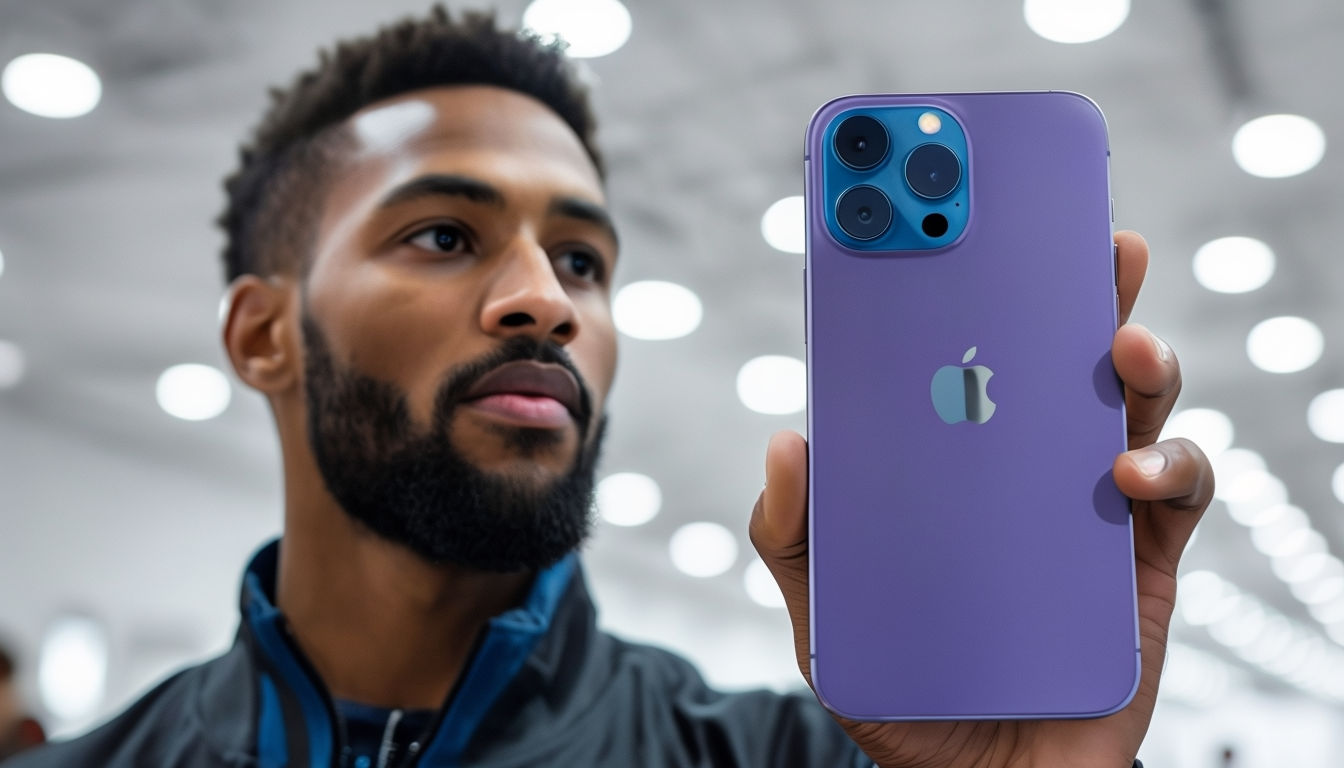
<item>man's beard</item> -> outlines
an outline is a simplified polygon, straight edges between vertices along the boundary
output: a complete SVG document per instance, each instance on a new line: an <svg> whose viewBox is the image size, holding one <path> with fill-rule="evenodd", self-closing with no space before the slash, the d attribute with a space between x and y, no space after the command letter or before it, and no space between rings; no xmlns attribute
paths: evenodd
<svg viewBox="0 0 1344 768"><path fill-rule="evenodd" d="M418 429L410 414L407 396L392 384L336 366L322 332L305 311L303 320L309 440L326 487L348 515L382 538L405 547L431 563L457 565L477 570L499 572L542 568L557 561L584 541L591 530L594 472L606 423L605 415L593 423L590 395L577 369L559 346L514 336L492 354L451 370L436 396L429 429ZM560 364L576 377L581 395L576 457L568 472L548 483L487 472L470 463L452 444L450 430L457 406L476 381L502 364L520 360ZM554 430L500 426L496 429L509 448L526 458L565 439Z"/></svg>

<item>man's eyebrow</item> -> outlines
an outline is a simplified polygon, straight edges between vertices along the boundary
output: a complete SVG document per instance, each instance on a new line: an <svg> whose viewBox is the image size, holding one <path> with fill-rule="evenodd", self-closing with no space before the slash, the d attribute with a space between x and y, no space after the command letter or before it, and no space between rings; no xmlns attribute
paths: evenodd
<svg viewBox="0 0 1344 768"><path fill-rule="evenodd" d="M496 188L485 182L467 176L448 174L431 174L418 177L395 188L379 202L379 208L387 208L410 201L427 197L462 197L474 202L501 208L505 205L504 197Z"/></svg>
<svg viewBox="0 0 1344 768"><path fill-rule="evenodd" d="M552 200L548 213L552 215L575 219L595 224L606 231L613 241L619 246L619 239L613 219L605 208L595 203L578 198L570 197L557 197Z"/></svg>

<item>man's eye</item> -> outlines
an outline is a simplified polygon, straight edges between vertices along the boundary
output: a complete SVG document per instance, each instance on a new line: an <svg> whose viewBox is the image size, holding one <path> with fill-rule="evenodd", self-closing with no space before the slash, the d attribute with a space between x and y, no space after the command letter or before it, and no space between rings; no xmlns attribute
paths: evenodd
<svg viewBox="0 0 1344 768"><path fill-rule="evenodd" d="M560 260L565 267L574 275L587 280L596 281L600 280L602 276L602 265L600 259L595 255L583 250L568 250L561 255Z"/></svg>
<svg viewBox="0 0 1344 768"><path fill-rule="evenodd" d="M446 224L439 224L426 229L419 232L406 241L426 250L448 253L455 253L464 251L468 244L468 238L463 229L457 226Z"/></svg>

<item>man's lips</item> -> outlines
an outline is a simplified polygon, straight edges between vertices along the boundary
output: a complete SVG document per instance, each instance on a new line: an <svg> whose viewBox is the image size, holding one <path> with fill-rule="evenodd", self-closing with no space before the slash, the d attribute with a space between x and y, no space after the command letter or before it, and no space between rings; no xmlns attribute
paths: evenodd
<svg viewBox="0 0 1344 768"><path fill-rule="evenodd" d="M571 415L560 402L550 397L512 394L497 394L465 402L465 404L525 427L559 429L573 422Z"/></svg>
<svg viewBox="0 0 1344 768"><path fill-rule="evenodd" d="M530 361L519 361L500 366L481 378L464 396L463 402L526 426L558 428L580 418L580 392L578 382L570 372L561 366Z"/></svg>

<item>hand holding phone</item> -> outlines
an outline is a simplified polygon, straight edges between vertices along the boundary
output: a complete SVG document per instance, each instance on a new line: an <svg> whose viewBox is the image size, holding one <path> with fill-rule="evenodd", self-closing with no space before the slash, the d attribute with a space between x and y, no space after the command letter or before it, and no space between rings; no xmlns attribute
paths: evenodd
<svg viewBox="0 0 1344 768"><path fill-rule="evenodd" d="M1017 765L1056 765L1074 768L1125 768L1138 752L1153 713L1176 592L1176 575L1179 559L1197 523L1213 496L1213 474L1208 460L1194 444L1182 439L1154 443L1180 391L1180 366L1170 351L1164 359L1151 335L1139 325L1123 325L1111 345L1116 367L1126 389L1129 450L1114 460L1115 483L1132 502L1143 672L1138 692L1122 711L1100 719L903 722L864 722L836 718L855 742L882 768L903 768L914 765L936 768L1006 768ZM797 664L804 678L810 681L807 442L797 433L785 430L773 436L766 455L766 485L752 511L749 527L752 541L782 590L792 622ZM1121 321L1126 322L1140 286L1148 255L1147 245L1135 233L1117 233ZM1059 466L1041 465L1038 479L1047 480L1062 470ZM1059 502L1042 494L1037 503L1047 508ZM1161 464L1150 476L1143 467Z"/></svg>
<svg viewBox="0 0 1344 768"><path fill-rule="evenodd" d="M1094 688L1113 698L1118 712L1112 716L1091 720L1034 719L1049 717L1074 717L1105 714L1085 707L1078 711L1031 712L1002 706L1003 702L1013 703L1012 670L978 669L943 680L951 693L933 702L945 711L924 707L930 697L903 698L905 691L892 689L891 681L955 661L959 653L970 665L983 661L983 647L994 648L997 632L1011 633L1018 644L1011 649L1029 661L1034 655L1047 659L1054 638L1040 634L1042 629L1055 631L1059 617L1050 615L1053 585L1033 580L1030 561L1020 565L1026 573L1012 571L1012 552L989 554L991 568L984 573L998 577L988 590L1011 595L1029 607L1033 598L1045 606L1041 613L1020 616L1013 627L960 622L963 626L980 627L981 633L970 637L939 637L945 648L925 646L919 655L909 651L920 646L919 633L935 632L958 624L960 619L935 616L933 621L900 611L911 604L892 594L937 592L939 585L936 559L922 563L932 572L926 577L884 568L882 558L871 557L873 549L848 554L875 577L831 582L837 591L819 596L812 581L819 566L807 525L807 504L810 493L815 504L825 502L832 511L846 498L860 499L871 493L871 486L887 484L885 511L891 515L919 515L928 510L928 495L922 496L923 487L941 483L954 496L974 481L948 486L965 477L966 467L951 467L945 472L909 473L909 466L900 462L882 465L883 444L870 445L871 456L858 456L857 461L867 461L866 473L852 476L855 483L869 483L868 487L838 488L822 499L810 485L806 443L792 433L776 436L767 458L767 486L752 517L752 539L779 582L793 618L800 670L818 688L813 675L814 652L831 653L839 662L831 665L840 686L818 689L823 700L844 712L845 706L835 706L829 695L833 690L874 707L860 714L876 718L953 719L949 722L913 723L862 723L840 718L852 736L881 765L927 764L932 765L1007 765L1014 761L1077 766L1127 764L1137 750L1151 715L1175 585L1175 567L1186 540L1212 494L1212 477L1207 460L1186 441L1171 441L1151 448L1179 388L1179 368L1173 356L1141 327L1123 327L1112 339L1105 337L1097 364L1114 359L1114 370L1124 383L1123 396L1128 407L1118 444L1110 455L1111 487L1135 500L1133 511L1134 552L1125 551L1126 569L1137 578L1139 625L1147 630L1142 633L1142 665L1137 696L1129 702L1129 690L1113 693L1127 682L1120 675L1105 673L1098 679L1083 682L1082 690ZM977 165L990 139L979 140L979 128L965 127L965 144L953 142L948 145L967 175L956 181L969 187L959 199L956 185L939 196L940 189L926 189L927 198L915 190L915 207L895 201L884 228L882 202L870 193L865 205L840 205L839 198L854 187L863 186L861 177L840 176L837 188L826 191L825 183L809 175L810 211L829 228L840 229L835 242L853 253L852 258L882 259L881 255L862 254L861 243L876 242L892 251L925 250L910 257L929 264L967 241L967 231L977 232L982 207L997 201L974 197L974 191L993 188L993 184L976 185L976 175L989 166ZM1012 514L1030 520L1048 520L1075 513L1078 499L1059 494L1057 488L1073 486L1078 470L1072 461L1047 446L1016 468L1006 495L1012 502ZM937 456L954 444L938 434L930 415L946 428L975 429L1005 415L993 413L985 402L966 394L939 404L936 371L923 371L927 409L922 427L891 436L891 444L913 456L922 450ZM1126 320L1140 285L1147 258L1146 246L1138 236L1123 233L1117 237L1117 269L1106 288L1118 292L1118 301L1112 305L1111 327ZM889 634L885 645L869 642L848 648L837 642L814 648L808 630L818 619L808 601L824 598L845 609L838 614L860 631L871 624L881 625ZM905 306L918 302L918 281L873 280L854 283L868 288L854 291L850 308L836 313L848 322L868 311L868 319L880 323L882 299ZM996 282L1009 290L1031 282L1023 278L1042 265L1017 243L1005 243L1003 248L1006 264L996 267ZM847 534L880 548L889 531L880 519L867 525L861 516L839 527L842 534L831 542L842 542ZM963 392L994 391L980 386L980 374L973 371L976 356L989 350L956 349L957 358L945 363L962 371ZM1010 291L999 318L1012 318L1040 311L1045 301L1028 301ZM939 546L937 526L926 527L922 533L934 537L922 553L907 541L888 542L895 555L920 558ZM1019 445L1026 453L1041 447L1041 435L1032 420L1022 420ZM823 342L816 334L816 313L828 311L813 303L810 308L810 353L820 344L836 344L836 338ZM957 302L955 292L932 292L932 313L947 325L949 314L939 314L937 299ZM969 213L958 222L956 211L931 210L919 200L934 200L933 205L969 206ZM907 473L899 482L914 483L908 493L891 493L891 477ZM1038 700L1041 687L1029 679L1022 682L1027 701ZM937 220L925 230L923 219L938 213L949 221L946 232ZM960 113L958 104L938 108L939 120ZM890 180L867 184L891 199ZM946 234L946 239L930 248L912 248L908 243L935 241ZM874 144L854 141L848 145L862 155ZM813 226L811 260L819 256L815 240L821 234ZM862 157L845 167L860 173L865 161ZM810 202L820 199L836 200L834 206L816 207ZM961 307L964 312L974 316L978 308L972 303ZM868 403L870 418L879 419L883 414ZM918 354L897 355L898 361L911 362ZM936 610L940 602L926 599L922 606ZM906 226L904 233L892 232L891 222ZM825 513L820 507L813 509L814 536L817 517ZM818 144L810 145L810 158L815 164ZM869 230L862 229L875 215L880 220ZM955 608L957 593L943 603ZM834 147L835 131L823 134ZM987 498L984 506L994 510L995 498ZM832 548L832 556L844 556L844 550ZM992 679L983 687L977 674ZM1048 249L1048 233L1041 234L1042 243ZM811 376L818 376L814 355ZM1029 200L1018 212L1032 210ZM928 338L936 336L937 324L929 331ZM981 705L999 695L987 709ZM1151 470L1157 464L1157 470L1148 475L1141 467ZM1119 525L1120 520L1106 521L1102 524ZM910 174L908 161L900 169ZM1078 254L1078 258L1095 258L1090 254ZM906 237L902 243L887 238ZM1123 521L1128 539L1128 517ZM813 455L813 472L819 456ZM889 650L885 657L874 651ZM890 315L904 317L898 309ZM982 650L967 645L981 643ZM1114 456L1127 448L1131 453ZM1030 186L1022 193L1030 198ZM1106 230L1109 242L1109 211ZM1041 639L1032 645L1033 634ZM962 263L975 262L974 255ZM908 332L899 326L893 332ZM1162 461L1139 460L1155 457ZM1098 649L1083 649L1084 654Z"/></svg>

